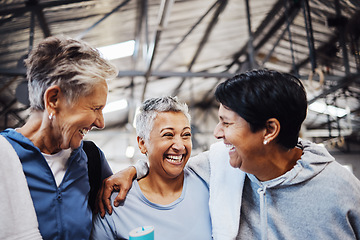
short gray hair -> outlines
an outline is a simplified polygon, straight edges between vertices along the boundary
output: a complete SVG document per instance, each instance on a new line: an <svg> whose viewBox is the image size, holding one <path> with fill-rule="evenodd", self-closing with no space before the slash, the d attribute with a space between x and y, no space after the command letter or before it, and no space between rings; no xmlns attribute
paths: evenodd
<svg viewBox="0 0 360 240"><path fill-rule="evenodd" d="M64 37L65 36L50 37L43 40L34 48L25 62L27 68L27 72L30 106L32 110L45 110L43 97L46 90L51 86L58 85L68 101L70 103L77 101L79 97L88 95L94 90L94 86L103 81L115 77L117 72L116 68L107 60L101 57L100 53L94 48L82 41Z"/></svg>
<svg viewBox="0 0 360 240"><path fill-rule="evenodd" d="M178 97L164 96L166 97L151 98L144 101L140 109L139 113L136 117L136 131L138 136L145 140L149 140L150 135L154 122L154 120L159 112L180 112L184 114L190 123L191 121L191 117L188 111L188 107L186 103L180 103L177 98Z"/></svg>

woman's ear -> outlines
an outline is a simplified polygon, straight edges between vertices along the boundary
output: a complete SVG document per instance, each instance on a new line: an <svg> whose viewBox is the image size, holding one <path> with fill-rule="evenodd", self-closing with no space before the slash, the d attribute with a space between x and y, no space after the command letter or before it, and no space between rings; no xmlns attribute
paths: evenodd
<svg viewBox="0 0 360 240"><path fill-rule="evenodd" d="M141 152L141 153L146 154L147 154L147 148L146 148L144 139L138 136L137 135L137 140L139 148Z"/></svg>
<svg viewBox="0 0 360 240"><path fill-rule="evenodd" d="M45 91L44 96L44 105L49 114L55 114L59 106L60 100L60 96L61 90L59 86L55 85L50 87Z"/></svg>
<svg viewBox="0 0 360 240"><path fill-rule="evenodd" d="M275 118L271 118L266 121L266 129L264 138L264 142L269 143L272 141L279 135L280 131L280 122Z"/></svg>

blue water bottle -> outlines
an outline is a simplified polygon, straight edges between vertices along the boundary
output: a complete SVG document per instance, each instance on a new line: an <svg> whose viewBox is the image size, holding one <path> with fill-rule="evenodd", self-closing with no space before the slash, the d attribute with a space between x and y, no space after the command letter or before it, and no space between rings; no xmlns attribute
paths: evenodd
<svg viewBox="0 0 360 240"><path fill-rule="evenodd" d="M154 240L154 227L152 226L144 226L133 229L129 234L129 240Z"/></svg>

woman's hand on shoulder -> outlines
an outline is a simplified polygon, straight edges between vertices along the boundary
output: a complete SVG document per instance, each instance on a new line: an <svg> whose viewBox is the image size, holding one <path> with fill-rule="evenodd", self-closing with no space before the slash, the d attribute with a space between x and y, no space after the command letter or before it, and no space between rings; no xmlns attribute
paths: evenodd
<svg viewBox="0 0 360 240"><path fill-rule="evenodd" d="M112 207L110 198L113 191L119 192L114 201L114 205L115 207L119 206L120 202L124 201L129 190L131 188L133 179L136 177L136 171L135 167L131 166L122 170L103 180L102 186L97 196L97 211L95 212L99 212L102 218L106 215L106 210L111 216L112 212Z"/></svg>

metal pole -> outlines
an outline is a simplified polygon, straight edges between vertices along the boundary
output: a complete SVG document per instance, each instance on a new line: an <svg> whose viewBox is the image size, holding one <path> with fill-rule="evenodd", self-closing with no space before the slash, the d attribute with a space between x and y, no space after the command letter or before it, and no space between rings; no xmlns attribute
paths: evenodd
<svg viewBox="0 0 360 240"><path fill-rule="evenodd" d="M246 9L248 24L248 31L249 35L248 46L248 53L249 65L250 69L253 69L255 65L254 54L253 40L253 36L251 26L251 16L250 11L249 0L245 0L246 5Z"/></svg>
<svg viewBox="0 0 360 240"><path fill-rule="evenodd" d="M345 39L344 27L338 24L337 29L338 27L339 33L339 42L342 49L343 57L343 63L345 68L345 72L347 76L350 72L349 61L347 51ZM337 19L341 19L341 6L339 2L339 0L335 0L335 5L336 15Z"/></svg>
<svg viewBox="0 0 360 240"><path fill-rule="evenodd" d="M312 67L312 71L314 72L317 67L315 49L314 44L313 31L311 22L310 9L309 5L308 0L304 0L302 1L303 5L303 13L304 15L305 25L307 36L309 51L310 59Z"/></svg>

